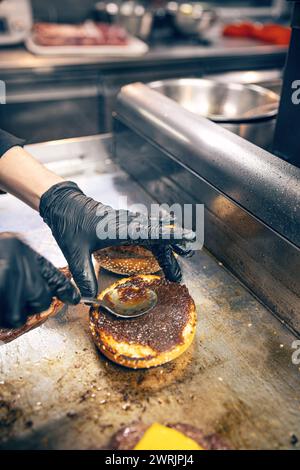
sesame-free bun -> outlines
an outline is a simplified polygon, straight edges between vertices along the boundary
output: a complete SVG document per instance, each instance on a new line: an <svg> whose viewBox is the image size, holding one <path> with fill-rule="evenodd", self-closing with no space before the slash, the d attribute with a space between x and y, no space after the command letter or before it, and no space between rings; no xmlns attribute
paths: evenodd
<svg viewBox="0 0 300 470"><path fill-rule="evenodd" d="M131 276L137 274L151 274L159 271L160 267L154 255L147 249L138 245L124 245L122 246L118 246L105 248L94 253L94 257L100 266L114 273Z"/></svg>
<svg viewBox="0 0 300 470"><path fill-rule="evenodd" d="M154 308L142 316L136 318L126 319L118 318L100 308L92 307L90 311L90 327L95 344L105 356L120 365L134 369L154 367L170 361L181 355L191 344L195 335L196 323L196 312L194 302L190 295L186 286L171 282L154 275L139 275L133 277L122 279L103 291L98 298L102 300L106 293L112 289L148 288L156 291L158 302Z"/></svg>

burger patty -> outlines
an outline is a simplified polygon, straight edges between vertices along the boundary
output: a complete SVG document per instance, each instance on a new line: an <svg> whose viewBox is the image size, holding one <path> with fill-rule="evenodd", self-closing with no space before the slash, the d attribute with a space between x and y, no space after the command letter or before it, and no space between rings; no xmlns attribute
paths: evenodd
<svg viewBox="0 0 300 470"><path fill-rule="evenodd" d="M148 426L140 422L129 425L119 430L117 433L113 435L106 449L107 450L133 450L143 436L148 427ZM229 446L216 434L211 434L207 435L201 430L191 425L180 423L176 423L174 424L167 424L167 426L180 432L192 439L201 447L206 450L228 450Z"/></svg>

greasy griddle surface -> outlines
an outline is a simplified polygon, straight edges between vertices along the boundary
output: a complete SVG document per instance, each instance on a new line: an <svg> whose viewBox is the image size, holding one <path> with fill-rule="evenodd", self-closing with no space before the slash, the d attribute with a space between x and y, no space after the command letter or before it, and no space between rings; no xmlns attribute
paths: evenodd
<svg viewBox="0 0 300 470"><path fill-rule="evenodd" d="M203 430L206 435L215 433L224 438L234 449L299 449L300 445L293 436L300 437L300 370L292 361L294 335L286 328L204 249L189 259L181 259L183 279L200 313L195 340L187 352L172 362L154 368L134 370L114 364L98 352L90 334L88 322L89 309L86 305L70 306L38 328L10 343L0 347L0 398L1 404L0 449L87 449L104 447L117 431L135 421L142 421L147 425L155 423L187 423ZM10 195L3 195L0 200L2 230L30 233L29 241L34 241L33 247L58 265L63 265L60 252L49 230L45 228L39 215ZM82 172L76 179L80 187L91 196L112 206L120 195L128 195L128 204L139 201L150 205L153 201L134 181L122 172L107 174L106 155L96 148L97 162L104 162L99 173ZM99 276L99 292L121 278L101 269ZM54 147L62 155L74 154L73 148L63 150L54 143ZM49 144L43 144L39 155L46 155ZM230 249L239 253L240 247L230 245ZM80 153L85 144L79 141ZM90 150L90 139L86 142Z"/></svg>
<svg viewBox="0 0 300 470"><path fill-rule="evenodd" d="M100 309L101 314L96 322L96 327L107 334L112 335L115 340L122 342L133 343L151 347L154 350L161 352L167 351L178 345L183 343L182 333L190 318L190 311L194 307L194 303L190 295L186 286L170 282L163 279L154 279L148 282L139 277L131 279L128 283L128 296L131 297L132 287L139 287L142 296L145 288L148 287L156 292L158 299L157 305L151 311L140 317L127 320L117 318ZM120 287L124 289L124 284ZM126 295L123 290L122 295Z"/></svg>

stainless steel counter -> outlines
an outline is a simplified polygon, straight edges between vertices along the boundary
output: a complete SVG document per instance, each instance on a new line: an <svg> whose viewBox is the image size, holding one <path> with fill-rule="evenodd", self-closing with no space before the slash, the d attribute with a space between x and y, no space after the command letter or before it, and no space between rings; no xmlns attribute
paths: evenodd
<svg viewBox="0 0 300 470"><path fill-rule="evenodd" d="M182 261L184 280L196 302L198 317L197 335L193 345L179 360L151 370L132 371L113 365L95 350L88 328L88 309L83 306L66 309L42 326L7 345L0 346L0 449L81 449L102 447L118 428L133 421L185 422L203 428L205 432L218 432L235 448L292 448L291 439L293 433L300 438L300 368L292 363L292 344L295 338L286 328L226 271L218 261L203 250L189 260ZM81 139L31 146L30 151L61 174L73 179L90 195L108 204L122 206L119 196L127 194L129 202L152 202L144 190L110 160L110 137ZM0 196L0 230L15 230L23 233L30 243L59 265L65 264L50 233L36 213L9 195ZM100 271L100 285L106 285L116 278Z"/></svg>
<svg viewBox="0 0 300 470"><path fill-rule="evenodd" d="M273 60L279 60L282 64L288 48L281 46L266 45L260 42L246 39L216 38L209 46L193 45L164 45L152 46L147 54L143 56L134 58L118 57L120 58L104 58L100 56L73 56L67 57L51 56L37 56L29 52L24 47L14 48L8 48L0 50L0 70L5 73L20 70L28 70L33 69L41 72L56 68L66 68L82 66L97 66L102 69L130 68L135 67L139 64L148 65L155 63L167 63L190 60L197 61L202 59L219 58L231 58L232 60L237 57L241 60L255 56L258 63L262 58L261 66L268 67L268 58L273 57Z"/></svg>
<svg viewBox="0 0 300 470"><path fill-rule="evenodd" d="M15 134L19 128L24 138L30 143L96 134L111 131L112 127L111 115L114 108L116 95L123 85L137 81L147 82L166 78L200 76L204 74L236 70L279 69L283 67L286 55L286 48L266 45L248 40L234 40L226 38L214 38L209 46L183 45L151 47L145 56L134 58L107 58L91 56L49 57L36 56L30 53L23 47L0 48L0 79L6 82L7 105L0 107L0 126Z"/></svg>

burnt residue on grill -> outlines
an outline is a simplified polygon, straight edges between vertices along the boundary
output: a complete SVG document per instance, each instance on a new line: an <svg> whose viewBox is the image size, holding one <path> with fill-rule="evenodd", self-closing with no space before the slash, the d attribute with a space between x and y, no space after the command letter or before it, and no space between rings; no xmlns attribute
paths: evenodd
<svg viewBox="0 0 300 470"><path fill-rule="evenodd" d="M109 385L109 389L113 390L119 394L119 398L125 401L129 400L138 403L141 401L144 405L144 400L157 394L160 396L160 392L168 388L176 386L182 383L190 383L196 373L194 365L196 344L194 342L187 351L179 357L173 361L151 369L127 369L108 360L104 369L105 379ZM104 356L100 356L102 360Z"/></svg>
<svg viewBox="0 0 300 470"><path fill-rule="evenodd" d="M0 400L0 431L2 428L2 430L10 428L14 425L17 420L21 418L23 414L21 409L15 406L10 402L5 400ZM1 436L1 431L0 434Z"/></svg>
<svg viewBox="0 0 300 470"><path fill-rule="evenodd" d="M9 438L14 432L15 428L20 425L24 424L24 413L22 409L16 402L14 394L8 393L2 393L1 388L0 389L0 442Z"/></svg>
<svg viewBox="0 0 300 470"><path fill-rule="evenodd" d="M151 289L156 292L158 299L157 305L150 311L141 317L125 320L116 318L102 310L97 321L97 328L111 334L117 341L124 341L128 343L138 343L145 346L148 346L159 352L163 352L183 342L182 333L189 320L190 312L194 306L194 302L190 296L186 286L170 282L164 279L154 279L150 281L144 281L142 277L137 277L130 280L130 293L134 287L143 291L145 287Z"/></svg>

